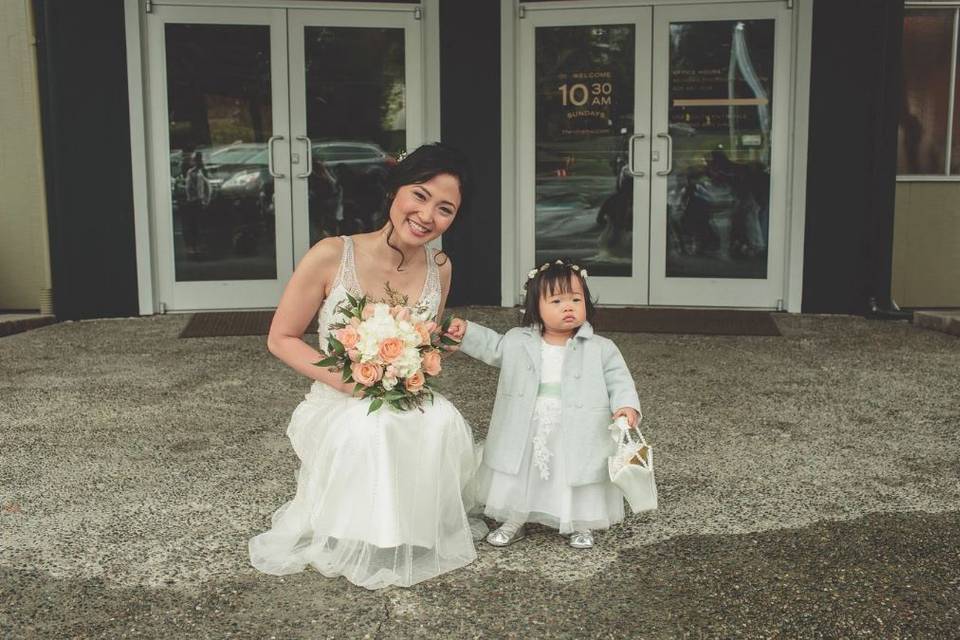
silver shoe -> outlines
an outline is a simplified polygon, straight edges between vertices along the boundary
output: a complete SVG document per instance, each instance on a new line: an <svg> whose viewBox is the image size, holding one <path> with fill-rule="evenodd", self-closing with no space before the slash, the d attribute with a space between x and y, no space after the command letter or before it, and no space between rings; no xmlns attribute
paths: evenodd
<svg viewBox="0 0 960 640"><path fill-rule="evenodd" d="M589 531L583 532L574 532L570 537L569 544L572 548L581 549L588 549L594 546L593 534Z"/></svg>
<svg viewBox="0 0 960 640"><path fill-rule="evenodd" d="M506 533L501 526L487 535L486 540L489 544L499 547L504 547L514 543L526 537L526 531L523 525L516 530L512 536Z"/></svg>

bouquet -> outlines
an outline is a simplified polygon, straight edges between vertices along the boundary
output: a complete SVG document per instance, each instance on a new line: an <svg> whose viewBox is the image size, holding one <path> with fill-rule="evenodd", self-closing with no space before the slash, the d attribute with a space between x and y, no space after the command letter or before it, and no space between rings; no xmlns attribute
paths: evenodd
<svg viewBox="0 0 960 640"><path fill-rule="evenodd" d="M327 347L322 359L314 364L335 371L340 371L344 382L355 382L354 393L372 400L367 414L377 410L385 404L399 410L419 409L426 399L433 400L432 381L441 372L441 353L443 345L454 345L459 342L446 334L453 316L448 316L441 325L428 320L428 310L370 302L366 296L355 297L348 294L347 299L337 307L336 311L345 321L330 324L327 340Z"/></svg>

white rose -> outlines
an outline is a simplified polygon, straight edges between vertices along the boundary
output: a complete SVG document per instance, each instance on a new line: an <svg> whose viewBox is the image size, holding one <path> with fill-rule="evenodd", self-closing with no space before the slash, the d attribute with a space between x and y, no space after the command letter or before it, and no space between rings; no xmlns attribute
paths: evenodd
<svg viewBox="0 0 960 640"><path fill-rule="evenodd" d="M361 355L361 361L367 361L372 360L377 357L379 349L379 340L373 335L368 334L366 335L361 335L356 347Z"/></svg>
<svg viewBox="0 0 960 640"><path fill-rule="evenodd" d="M397 369L401 377L405 378L411 375L415 372L420 369L421 363L421 357L419 352L416 348L408 347L404 351L400 357L392 363Z"/></svg>
<svg viewBox="0 0 960 640"><path fill-rule="evenodd" d="M394 377L384 377L381 381L384 389L388 391L392 389L397 385L398 379Z"/></svg>
<svg viewBox="0 0 960 640"><path fill-rule="evenodd" d="M375 315L362 322L357 330L360 338L357 346L364 355L372 355L376 353L382 340L397 335L396 321L388 313L385 315Z"/></svg>
<svg viewBox="0 0 960 640"><path fill-rule="evenodd" d="M406 321L399 321L397 324L397 336L401 338L407 346L417 346L420 341L420 335L415 330L412 324Z"/></svg>

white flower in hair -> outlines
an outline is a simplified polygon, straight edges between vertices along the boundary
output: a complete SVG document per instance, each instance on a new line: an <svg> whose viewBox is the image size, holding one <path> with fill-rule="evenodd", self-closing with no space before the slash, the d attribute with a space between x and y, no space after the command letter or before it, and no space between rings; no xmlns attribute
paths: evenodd
<svg viewBox="0 0 960 640"><path fill-rule="evenodd" d="M555 264L557 264L564 265L563 260L559 259L558 258L555 262Z"/></svg>
<svg viewBox="0 0 960 640"><path fill-rule="evenodd" d="M528 280L534 278L537 274L537 269L533 269L528 272L527 276Z"/></svg>
<svg viewBox="0 0 960 640"><path fill-rule="evenodd" d="M579 272L582 278L587 278L588 276L588 271L585 269L580 269L580 271Z"/></svg>

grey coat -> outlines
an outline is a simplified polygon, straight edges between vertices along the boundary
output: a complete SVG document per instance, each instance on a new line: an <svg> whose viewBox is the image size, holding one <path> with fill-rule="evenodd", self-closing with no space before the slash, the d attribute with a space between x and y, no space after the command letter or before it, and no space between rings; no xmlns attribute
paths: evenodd
<svg viewBox="0 0 960 640"><path fill-rule="evenodd" d="M629 406L640 412L639 399L633 379L619 350L611 340L595 334L589 323L584 323L568 345L564 360L561 384L562 413L560 434L569 484L574 487L608 480L607 457L613 453L615 446L607 430L614 410ZM513 328L503 335L470 321L459 349L464 353L501 369L495 403L484 450L484 464L497 471L512 474L519 472L539 387L541 362L541 336L538 327Z"/></svg>

